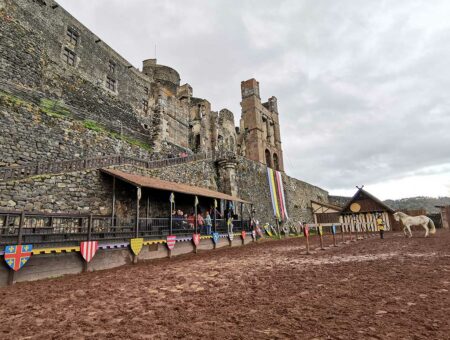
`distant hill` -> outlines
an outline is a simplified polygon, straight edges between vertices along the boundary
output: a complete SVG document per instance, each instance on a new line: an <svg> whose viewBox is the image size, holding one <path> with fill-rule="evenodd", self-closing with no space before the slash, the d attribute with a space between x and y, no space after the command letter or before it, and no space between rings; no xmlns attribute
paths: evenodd
<svg viewBox="0 0 450 340"><path fill-rule="evenodd" d="M439 205L450 205L450 197L440 197L436 198L430 197L422 197L418 197L406 198L395 200L385 200L384 202L393 209L398 210L414 210L425 209L429 213L439 213L439 209L434 206Z"/></svg>
<svg viewBox="0 0 450 340"><path fill-rule="evenodd" d="M441 211L434 206L439 205L450 205L450 197L440 197L436 198L430 197L423 197L419 196L419 197L404 198L396 200L385 200L384 203L390 207L395 210L416 210L425 209L428 214L438 213ZM336 205L343 207L346 203L352 197L334 196L329 195L329 199L330 203Z"/></svg>

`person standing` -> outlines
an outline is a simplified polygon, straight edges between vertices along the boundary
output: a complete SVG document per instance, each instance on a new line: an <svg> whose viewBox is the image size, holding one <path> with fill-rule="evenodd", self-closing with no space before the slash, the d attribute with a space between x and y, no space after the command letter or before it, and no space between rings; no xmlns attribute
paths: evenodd
<svg viewBox="0 0 450 340"><path fill-rule="evenodd" d="M212 221L211 217L208 210L207 212L206 210L205 215L204 221L206 228L206 232L209 236L211 233L212 225Z"/></svg>
<svg viewBox="0 0 450 340"><path fill-rule="evenodd" d="M202 215L201 212L198 212L197 217L197 224L200 235L201 234L203 230L204 226L204 220Z"/></svg>
<svg viewBox="0 0 450 340"><path fill-rule="evenodd" d="M385 225L381 214L378 214L376 222L377 224L378 229L380 234L380 238L383 239L384 239L384 233Z"/></svg>

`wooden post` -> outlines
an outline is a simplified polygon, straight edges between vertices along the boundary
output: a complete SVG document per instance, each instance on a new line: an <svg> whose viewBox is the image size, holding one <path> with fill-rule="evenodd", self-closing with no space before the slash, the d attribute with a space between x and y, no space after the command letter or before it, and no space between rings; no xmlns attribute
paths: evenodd
<svg viewBox="0 0 450 340"><path fill-rule="evenodd" d="M115 206L116 198L115 194L116 188L116 177L113 177L113 189L112 206L112 211L111 222L111 226L115 226Z"/></svg>
<svg viewBox="0 0 450 340"><path fill-rule="evenodd" d="M317 226L317 231L319 235L320 243L320 249L322 250L326 250L324 249L323 240L323 228L322 230L321 226Z"/></svg>
<svg viewBox="0 0 450 340"><path fill-rule="evenodd" d="M342 243L346 242L345 241L344 234L344 225L342 222L341 227L341 235Z"/></svg>
<svg viewBox="0 0 450 340"><path fill-rule="evenodd" d="M139 216L141 193L141 188L137 186L136 199L137 197L136 202L137 206L136 207L136 215L135 234L135 238L138 238L139 236ZM138 256L133 254L133 263L137 263L138 257Z"/></svg>
<svg viewBox="0 0 450 340"><path fill-rule="evenodd" d="M309 228L306 224L304 231L304 235L306 240L306 255L310 255L310 251L309 236Z"/></svg>
<svg viewBox="0 0 450 340"><path fill-rule="evenodd" d="M198 230L198 225L197 208L197 196L195 196L194 211L194 218L195 234L197 234ZM194 251L197 255L198 251L197 246L194 243Z"/></svg>
<svg viewBox="0 0 450 340"><path fill-rule="evenodd" d="M25 219L25 213L26 212L22 211L20 216L18 233L17 240L17 245L21 245L22 243L22 232L23 226ZM7 284L9 285L13 285L14 284L15 272L12 268L9 268L8 280Z"/></svg>
<svg viewBox="0 0 450 340"><path fill-rule="evenodd" d="M88 224L87 237L87 241L90 241L91 239L92 230L93 220L93 216L91 213L88 218ZM89 271L88 270L88 263L87 261L83 261L83 267L82 271L85 272Z"/></svg>
<svg viewBox="0 0 450 340"><path fill-rule="evenodd" d="M336 226L334 225L332 225L332 229L333 243L334 247L337 247L336 236Z"/></svg>

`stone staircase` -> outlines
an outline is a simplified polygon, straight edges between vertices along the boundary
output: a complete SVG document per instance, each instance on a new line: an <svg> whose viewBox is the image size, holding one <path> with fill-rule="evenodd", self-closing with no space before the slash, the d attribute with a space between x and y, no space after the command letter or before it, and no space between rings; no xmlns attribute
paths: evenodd
<svg viewBox="0 0 450 340"><path fill-rule="evenodd" d="M154 169L208 159L208 155L204 152L199 154L189 155L185 157L168 158L164 159L148 161L121 155L115 155L92 158L82 158L66 161L37 163L8 167L0 167L0 182L23 179L39 175L44 175L64 173L87 170L98 169L109 166L118 165L133 165L149 169Z"/></svg>

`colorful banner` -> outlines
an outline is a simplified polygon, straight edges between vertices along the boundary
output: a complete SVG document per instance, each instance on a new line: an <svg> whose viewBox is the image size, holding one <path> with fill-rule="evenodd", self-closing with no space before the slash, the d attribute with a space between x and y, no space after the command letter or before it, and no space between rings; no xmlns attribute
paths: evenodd
<svg viewBox="0 0 450 340"><path fill-rule="evenodd" d="M273 208L274 216L280 221L284 221L289 219L287 212L285 200L284 190L281 173L270 168L267 168L268 179L271 198Z"/></svg>
<svg viewBox="0 0 450 340"><path fill-rule="evenodd" d="M98 241L85 241L80 243L80 251L82 256L85 260L86 262L90 262L96 253L98 249Z"/></svg>
<svg viewBox="0 0 450 340"><path fill-rule="evenodd" d="M174 247L176 243L176 235L168 235L166 238L166 243L169 250L173 250Z"/></svg>
<svg viewBox="0 0 450 340"><path fill-rule="evenodd" d="M26 245L9 245L5 247L4 258L8 266L15 271L17 271L22 268L25 264L30 258L32 254L33 247L30 243Z"/></svg>
<svg viewBox="0 0 450 340"><path fill-rule="evenodd" d="M212 237L214 243L217 244L219 241L219 233L217 232L213 232Z"/></svg>
<svg viewBox="0 0 450 340"><path fill-rule="evenodd" d="M199 245L200 241L200 234L195 234L195 232L192 236L192 238L193 242L196 247Z"/></svg>
<svg viewBox="0 0 450 340"><path fill-rule="evenodd" d="M144 238L134 238L130 240L130 246L133 253L137 256L141 252L143 245Z"/></svg>

